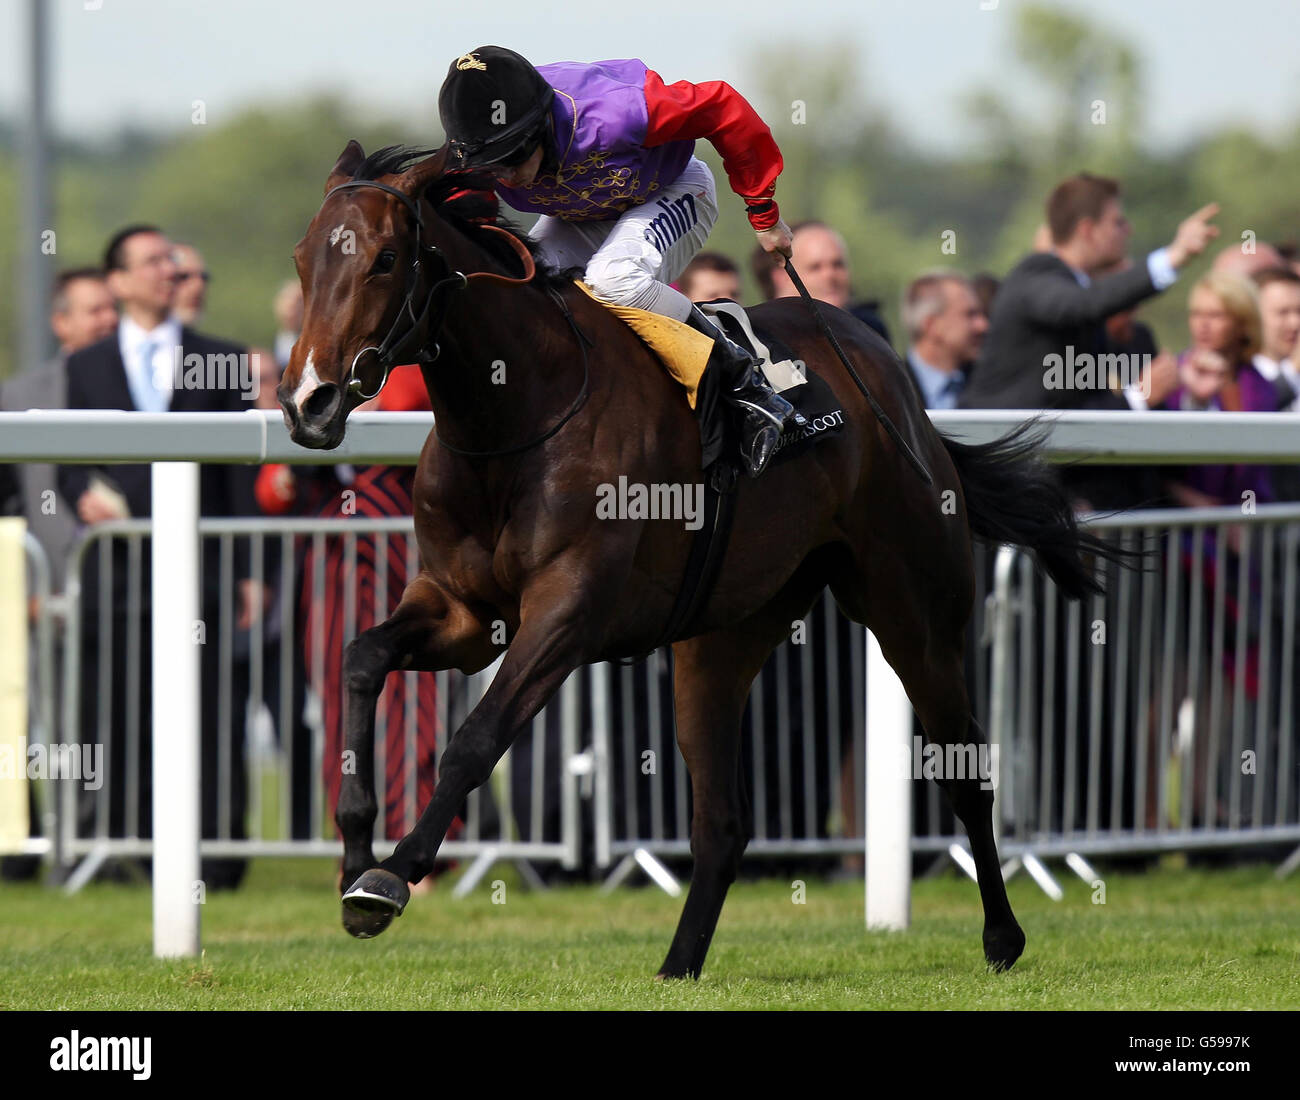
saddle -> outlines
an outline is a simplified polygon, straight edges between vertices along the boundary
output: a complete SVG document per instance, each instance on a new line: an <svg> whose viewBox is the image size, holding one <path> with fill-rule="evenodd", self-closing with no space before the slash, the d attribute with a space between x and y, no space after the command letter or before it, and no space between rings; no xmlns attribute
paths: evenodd
<svg viewBox="0 0 1300 1100"><path fill-rule="evenodd" d="M756 332L745 308L727 298L697 304L733 340L756 356L769 383L809 421L809 428L783 434L772 461L775 465L844 427L844 413L829 386L772 334ZM582 280L575 280L580 289L624 321L660 361L666 371L681 385L691 408L701 415L701 433L707 456L712 449L708 440L723 437L721 424L716 429L708 422L723 413L716 403L705 400L705 409L699 409L700 385L714 344L707 336L675 319L644 310L615 305L599 300Z"/></svg>

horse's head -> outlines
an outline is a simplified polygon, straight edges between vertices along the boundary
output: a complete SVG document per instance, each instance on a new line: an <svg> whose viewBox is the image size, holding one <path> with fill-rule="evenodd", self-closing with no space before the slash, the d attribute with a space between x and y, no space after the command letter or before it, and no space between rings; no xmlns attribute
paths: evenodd
<svg viewBox="0 0 1300 1100"><path fill-rule="evenodd" d="M423 189L442 173L445 155L438 152L401 171L379 174L362 186L356 176L367 160L359 143L350 140L325 183L325 200L293 253L305 304L302 328L276 393L292 438L297 444L316 449L333 449L343 440L348 413L377 393L394 361L413 362L419 331L408 308L419 290L421 250L419 210Z"/></svg>

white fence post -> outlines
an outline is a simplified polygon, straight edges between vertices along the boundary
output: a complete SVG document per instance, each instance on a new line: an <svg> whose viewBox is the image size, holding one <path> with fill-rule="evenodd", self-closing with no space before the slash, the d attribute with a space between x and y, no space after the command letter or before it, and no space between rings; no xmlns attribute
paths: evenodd
<svg viewBox="0 0 1300 1100"><path fill-rule="evenodd" d="M868 631L866 661L866 718L865 903L866 925L870 928L906 929L910 923L911 850L911 808L912 786L909 766L912 710L900 680L886 661L875 636Z"/></svg>
<svg viewBox="0 0 1300 1100"><path fill-rule="evenodd" d="M199 619L199 466L193 463L161 462L152 465L152 722L153 886L154 954L158 957L198 956L200 949L200 918L203 890L200 881L200 692Z"/></svg>

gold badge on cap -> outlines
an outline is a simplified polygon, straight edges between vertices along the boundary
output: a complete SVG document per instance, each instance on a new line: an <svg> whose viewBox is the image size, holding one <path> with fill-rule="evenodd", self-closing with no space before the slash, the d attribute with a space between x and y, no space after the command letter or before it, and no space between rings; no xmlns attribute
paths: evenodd
<svg viewBox="0 0 1300 1100"><path fill-rule="evenodd" d="M456 69L461 71L474 69L486 71L487 65L480 60L475 52L471 52L459 57L455 64Z"/></svg>

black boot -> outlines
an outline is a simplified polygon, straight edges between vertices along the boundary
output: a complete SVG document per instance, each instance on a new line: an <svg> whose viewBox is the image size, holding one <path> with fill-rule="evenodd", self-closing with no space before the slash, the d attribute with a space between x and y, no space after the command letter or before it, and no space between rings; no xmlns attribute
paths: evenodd
<svg viewBox="0 0 1300 1100"><path fill-rule="evenodd" d="M807 428L807 422L786 399L772 389L756 360L742 347L731 340L718 324L717 325L694 304L686 323L715 341L715 350L710 360L722 373L722 393L725 400L742 412L741 449L751 477L759 476L769 461L783 431Z"/></svg>

